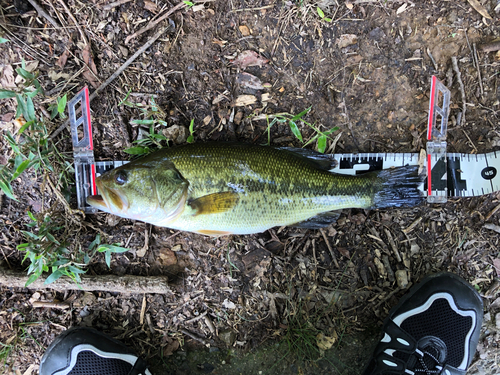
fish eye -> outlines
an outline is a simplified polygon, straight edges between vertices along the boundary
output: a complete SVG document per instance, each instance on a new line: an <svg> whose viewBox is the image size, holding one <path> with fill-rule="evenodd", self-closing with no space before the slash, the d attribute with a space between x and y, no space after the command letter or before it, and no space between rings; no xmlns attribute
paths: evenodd
<svg viewBox="0 0 500 375"><path fill-rule="evenodd" d="M127 181L127 176L125 172L119 172L119 173L115 175L115 182L119 185L124 185Z"/></svg>

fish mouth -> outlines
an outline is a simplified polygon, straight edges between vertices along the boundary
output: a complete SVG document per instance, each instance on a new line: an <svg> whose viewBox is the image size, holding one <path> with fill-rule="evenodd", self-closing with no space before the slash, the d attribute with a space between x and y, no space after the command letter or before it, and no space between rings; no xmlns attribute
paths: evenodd
<svg viewBox="0 0 500 375"><path fill-rule="evenodd" d="M107 205L102 196L103 195L92 195L87 197L87 203L92 206L99 209L103 210L107 209Z"/></svg>
<svg viewBox="0 0 500 375"><path fill-rule="evenodd" d="M117 213L121 212L128 207L128 203L126 199L119 194L115 189L111 189L103 186L102 181L98 178L96 181L96 185L98 190L101 194L92 195L87 197L87 203L92 206L106 212L113 213Z"/></svg>

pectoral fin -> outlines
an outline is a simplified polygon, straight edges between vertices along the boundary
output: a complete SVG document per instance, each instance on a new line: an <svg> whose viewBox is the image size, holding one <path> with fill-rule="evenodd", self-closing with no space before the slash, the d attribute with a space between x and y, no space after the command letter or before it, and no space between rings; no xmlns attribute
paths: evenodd
<svg viewBox="0 0 500 375"><path fill-rule="evenodd" d="M203 214L207 214L222 213L228 211L235 206L239 199L238 193L233 192L220 192L203 196L196 199L188 203L191 208L195 211L195 216Z"/></svg>

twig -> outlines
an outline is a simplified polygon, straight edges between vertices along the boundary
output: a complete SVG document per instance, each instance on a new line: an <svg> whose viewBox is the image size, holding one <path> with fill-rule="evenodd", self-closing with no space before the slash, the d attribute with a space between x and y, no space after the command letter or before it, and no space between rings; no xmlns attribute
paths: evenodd
<svg viewBox="0 0 500 375"><path fill-rule="evenodd" d="M76 27L77 27L80 34L82 38L85 45L88 45L88 40L85 34L67 6L64 1L65 0L59 0L59 1L64 8L66 12L73 22Z"/></svg>
<svg viewBox="0 0 500 375"><path fill-rule="evenodd" d="M140 55L156 41L163 33L167 29L163 28L152 37L132 56L112 75L100 86L90 95L89 100L90 102L114 80ZM54 139L61 131L69 126L69 119L63 123L59 128L54 131L50 137L50 139Z"/></svg>
<svg viewBox="0 0 500 375"><path fill-rule="evenodd" d="M436 71L439 71L438 66L432 54L431 53L429 48L427 48L426 51L432 62Z"/></svg>
<svg viewBox="0 0 500 375"><path fill-rule="evenodd" d="M168 11L162 16L156 20L151 22L144 28L139 30L133 34L128 36L125 40L125 45L127 45L131 39L132 39L151 29L157 25L159 23L170 16L172 14L178 10L186 7L186 4L183 2L181 2Z"/></svg>
<svg viewBox="0 0 500 375"><path fill-rule="evenodd" d="M58 22L51 17L36 1L37 0L28 0L31 5L35 8L38 13L49 21L53 26L58 28L61 27Z"/></svg>
<svg viewBox="0 0 500 375"><path fill-rule="evenodd" d="M480 47L482 51L486 53L493 52L500 50L500 41L496 41L491 43L485 44Z"/></svg>
<svg viewBox="0 0 500 375"><path fill-rule="evenodd" d="M104 10L110 10L116 7L131 1L133 0L119 0L114 2L113 2L106 5L101 8Z"/></svg>
<svg viewBox="0 0 500 375"><path fill-rule="evenodd" d="M327 236L324 230L322 229L320 229L320 231L323 237L331 255L333 261L338 270L340 267L337 260L332 248L329 241Z"/></svg>
<svg viewBox="0 0 500 375"><path fill-rule="evenodd" d="M71 308L70 307L70 305L65 303L52 302L40 301L34 301L31 305L35 308L50 308L63 309L63 310Z"/></svg>
<svg viewBox="0 0 500 375"><path fill-rule="evenodd" d="M184 322L184 324L188 324L193 323L204 318L207 314L207 311L205 311L205 312L191 319Z"/></svg>
<svg viewBox="0 0 500 375"><path fill-rule="evenodd" d="M268 9L275 7L276 4L270 4L272 5L268 5L254 8L250 8L234 9L229 12L239 12L252 11L256 11Z"/></svg>
<svg viewBox="0 0 500 375"><path fill-rule="evenodd" d="M474 153L477 153L477 149L476 147L468 135L465 131L465 130L462 129L462 130L464 134L467 138L471 144L474 149Z"/></svg>
<svg viewBox="0 0 500 375"><path fill-rule="evenodd" d="M478 58L476 46L476 43L473 43L473 51L474 59L476 67L478 74L478 78L480 87L481 95L482 97L484 94L482 80Z"/></svg>
<svg viewBox="0 0 500 375"><path fill-rule="evenodd" d="M484 220L487 221L491 218L491 216L495 214L500 208L500 204L498 205L488 214L486 216Z"/></svg>
<svg viewBox="0 0 500 375"><path fill-rule="evenodd" d="M181 328L179 331L187 336L188 336L196 341L200 342L201 343L206 346L208 345L208 344L207 340L204 339L185 329Z"/></svg>
<svg viewBox="0 0 500 375"><path fill-rule="evenodd" d="M458 65L457 59L454 55L452 58L451 57L452 61L453 68L456 74L458 83L459 83L459 89L461 93L462 99L462 114L460 123L457 125L464 125L466 121L465 117L466 109L466 99L465 90L463 82L461 78L461 74Z"/></svg>
<svg viewBox="0 0 500 375"><path fill-rule="evenodd" d="M422 217L418 217L411 225L406 228L402 230L406 235L415 229L416 226L422 221Z"/></svg>

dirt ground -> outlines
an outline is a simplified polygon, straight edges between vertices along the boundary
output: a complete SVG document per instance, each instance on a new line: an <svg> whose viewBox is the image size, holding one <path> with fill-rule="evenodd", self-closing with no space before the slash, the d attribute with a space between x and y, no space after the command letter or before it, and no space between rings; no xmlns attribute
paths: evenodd
<svg viewBox="0 0 500 375"><path fill-rule="evenodd" d="M50 135L65 121L48 117L49 106L66 93L69 99L87 84L91 93L164 26L165 32L91 102L96 160L129 160L125 151L150 128L130 121L144 118L140 108L119 105L130 90L129 102L147 106L153 96L158 108L155 116L166 122L155 129L176 144L186 142L189 124L194 119L194 141L233 141L262 144L269 140L265 115L296 114L311 107L304 119L322 131L339 128L330 134L326 152L418 152L424 147L431 75L435 75L451 89L451 107L447 151L477 154L500 150L499 109L500 102L499 53L482 48L499 38L500 24L493 0L479 1L487 18L467 1L301 0L206 0L182 7L165 20L140 35L130 37L175 6L177 2L140 0L110 6L111 1L39 0L39 4L61 27L55 27L26 1L0 1L0 34L10 42L0 44L0 86L18 91L23 85L16 72L23 60L40 81L46 96L34 99L37 116L43 117ZM112 256L109 270L102 255L94 257L88 267L88 275L168 276L169 284L163 293L130 295L110 290L97 291L33 289L0 285L0 357L4 373L36 374L42 353L55 337L70 326L91 326L117 337L143 355L160 373L241 373L223 366L235 358L268 349L281 365L253 369L247 373L311 373L322 366L334 373L358 373L367 360L365 348L356 353L355 337L377 337L382 319L408 288L430 272L451 271L467 279L483 296L486 314L477 357L469 373L497 374L500 339L500 281L499 220L500 192L473 198L451 199L446 204L424 205L411 209L371 211L346 209L337 222L322 230L277 228L255 235L212 238L185 232L177 232L104 214L83 216L69 211L54 192L62 187L51 188L42 173L28 170L12 183L17 201L0 196L0 267L24 273L29 262L15 246L26 241L22 232L30 221L28 210L41 218L48 213L68 229L71 252L85 251L99 232L108 243L119 243L130 251ZM303 147L286 123L276 123L270 130L271 145ZM1 133L19 131L14 99L0 100ZM72 163L71 137L66 129L53 139L59 152ZM341 363L357 363L350 369L319 358L352 347L351 357L340 357ZM7 165L13 153L5 137L0 138L0 163ZM335 340L332 348L323 354L315 344L318 333ZM305 142L315 136L315 130L301 122L299 128ZM217 353L219 359L191 357L192 353ZM293 352L286 345L299 337L305 341ZM450 59L456 56L464 90ZM195 371L182 366L189 361L197 366ZM68 202L76 209L74 191ZM254 65L244 55L258 57Z"/></svg>

